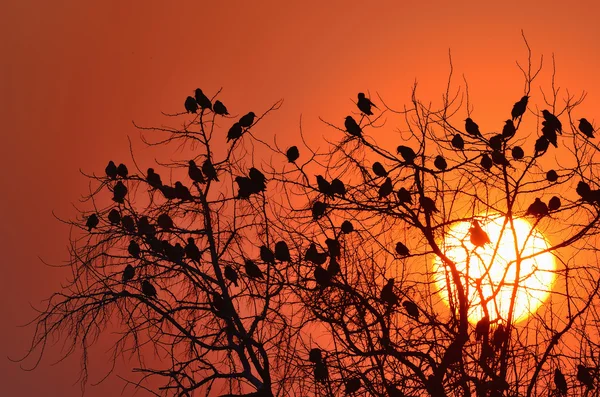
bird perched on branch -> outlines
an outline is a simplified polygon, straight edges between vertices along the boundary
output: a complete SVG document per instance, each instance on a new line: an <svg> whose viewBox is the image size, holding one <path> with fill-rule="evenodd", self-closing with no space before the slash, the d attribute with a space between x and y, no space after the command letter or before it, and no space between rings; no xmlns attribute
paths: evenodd
<svg viewBox="0 0 600 397"><path fill-rule="evenodd" d="M371 108L372 107L378 108L377 107L377 106L371 102L370 98L366 98L365 94L361 92L362 93L358 93L358 99L357 106L361 112L365 114L366 115L373 115Z"/></svg>
<svg viewBox="0 0 600 397"><path fill-rule="evenodd" d="M121 221L121 216L119 212L116 208L112 208L107 217L109 221L112 225L118 225Z"/></svg>
<svg viewBox="0 0 600 397"><path fill-rule="evenodd" d="M146 180L149 185L153 188L158 189L162 186L162 181L160 175L156 173L155 172L153 168L148 168L147 173Z"/></svg>
<svg viewBox="0 0 600 397"><path fill-rule="evenodd" d="M306 251L304 259L318 265L321 265L325 263L327 259L328 255L327 253L319 253L316 247L316 243L311 243L307 251Z"/></svg>
<svg viewBox="0 0 600 397"><path fill-rule="evenodd" d="M199 169L194 160L189 160L188 165L188 175L192 181L202 184L204 184L205 180L201 170Z"/></svg>
<svg viewBox="0 0 600 397"><path fill-rule="evenodd" d="M241 127L247 128L251 127L254 122L255 117L255 113L253 112L249 112L240 118L238 122Z"/></svg>
<svg viewBox="0 0 600 397"><path fill-rule="evenodd" d="M420 311L417 305L413 302L409 300L405 300L402 304L406 310L410 317L415 318L417 321L420 315Z"/></svg>
<svg viewBox="0 0 600 397"><path fill-rule="evenodd" d="M374 173L374 174L380 177L387 177L388 173L384 167L380 162L376 162L372 164L372 169Z"/></svg>
<svg viewBox="0 0 600 397"><path fill-rule="evenodd" d="M288 245L284 241L280 241L275 244L275 257L278 261L287 262L291 261L291 256L290 254Z"/></svg>
<svg viewBox="0 0 600 397"><path fill-rule="evenodd" d="M188 96L185 101L184 106L186 110L187 113L197 113L198 105L196 101L192 96Z"/></svg>
<svg viewBox="0 0 600 397"><path fill-rule="evenodd" d="M481 137L481 132L480 132L478 124L476 124L470 117L466 119L465 120L465 131L470 135L474 137Z"/></svg>
<svg viewBox="0 0 600 397"><path fill-rule="evenodd" d="M568 386L565 377L558 367L557 369L556 367L554 374L554 383L559 393L559 395L566 396Z"/></svg>
<svg viewBox="0 0 600 397"><path fill-rule="evenodd" d="M199 262L201 258L201 254L199 249L195 243L195 242L194 238L190 237L188 237L186 246L184 248L184 253L186 257L194 261Z"/></svg>
<svg viewBox="0 0 600 397"><path fill-rule="evenodd" d="M120 181L118 181L115 185L113 189L113 201L123 204L128 191L127 187Z"/></svg>
<svg viewBox="0 0 600 397"><path fill-rule="evenodd" d="M470 240L472 244L476 247L480 247L491 242L489 237L487 233L483 230L478 221L474 218L471 228L469 229L470 233Z"/></svg>
<svg viewBox="0 0 600 397"><path fill-rule="evenodd" d="M397 305L399 302L399 298L395 293L393 289L395 280L394 278L390 278L382 289L380 295L380 299L384 302L391 306Z"/></svg>
<svg viewBox="0 0 600 397"><path fill-rule="evenodd" d="M362 130L361 128L352 116L347 116L345 119L345 126L346 130L349 134L353 136L360 137L362 134Z"/></svg>
<svg viewBox="0 0 600 397"><path fill-rule="evenodd" d="M135 274L135 270L133 266L129 264L125 267L125 268L122 273L122 282L125 283L126 283L134 278Z"/></svg>
<svg viewBox="0 0 600 397"><path fill-rule="evenodd" d="M264 279L264 277L263 273L259 267L258 267L254 261L250 260L245 260L245 262L244 267L247 275L252 278L257 279Z"/></svg>
<svg viewBox="0 0 600 397"><path fill-rule="evenodd" d="M434 161L434 165L437 169L441 171L445 171L447 168L447 163L445 159L441 155L437 155Z"/></svg>
<svg viewBox="0 0 600 397"><path fill-rule="evenodd" d="M220 100L216 100L213 108L215 114L220 115L229 115L229 113L226 107Z"/></svg>
<svg viewBox="0 0 600 397"><path fill-rule="evenodd" d="M561 202L559 197L555 196L554 196L549 200L548 205L549 212L550 211L554 211L558 210L561 206Z"/></svg>
<svg viewBox="0 0 600 397"><path fill-rule="evenodd" d="M403 256L408 256L410 253L408 248L401 242L397 242L397 243L395 247L395 252L400 256L405 257Z"/></svg>
<svg viewBox="0 0 600 397"><path fill-rule="evenodd" d="M532 215L539 219L547 215L548 215L549 209L548 211L548 206L543 202L542 202L540 198L536 198L534 201L528 208L525 215Z"/></svg>
<svg viewBox="0 0 600 397"><path fill-rule="evenodd" d="M510 119L505 121L505 124L503 128L502 135L503 139L508 139L512 138L515 134L517 132L512 119L511 121Z"/></svg>
<svg viewBox="0 0 600 397"><path fill-rule="evenodd" d="M288 162L293 163L299 158L299 151L297 147L296 146L292 146L287 150L286 155Z"/></svg>
<svg viewBox="0 0 600 397"><path fill-rule="evenodd" d="M225 278L232 282L237 288L238 286L238 275L236 271L229 265L226 265L224 269L224 274Z"/></svg>
<svg viewBox="0 0 600 397"><path fill-rule="evenodd" d="M158 294L155 288L149 281L145 280L143 280L141 285L142 293L148 297L154 297Z"/></svg>
<svg viewBox="0 0 600 397"><path fill-rule="evenodd" d="M548 111L549 110L542 110L542 113L547 126L560 134L562 134L562 124L556 116Z"/></svg>
<svg viewBox="0 0 600 397"><path fill-rule="evenodd" d="M594 382L592 377L588 368L583 365L580 364L576 367L578 368L577 373L577 380L578 380L584 385L585 385L587 389L592 390L594 389Z"/></svg>
<svg viewBox="0 0 600 397"><path fill-rule="evenodd" d="M128 252L131 256L135 258L139 258L140 256L141 250L139 245L136 241L132 240L131 240L129 245L128 248Z"/></svg>
<svg viewBox="0 0 600 397"><path fill-rule="evenodd" d="M511 112L512 120L515 120L520 117L525 113L527 107L529 96L523 96L519 101L515 103L513 107Z"/></svg>
<svg viewBox="0 0 600 397"><path fill-rule="evenodd" d="M326 196L330 197L334 197L333 196L331 185L322 175L317 175L316 177L317 183L317 185L319 192Z"/></svg>
<svg viewBox="0 0 600 397"><path fill-rule="evenodd" d="M313 220L317 220L321 218L325 213L328 207L328 205L327 204L320 201L315 201L313 205L312 206L312 214Z"/></svg>
<svg viewBox="0 0 600 397"><path fill-rule="evenodd" d="M412 198L410 192L406 189L403 187L398 190L396 194L399 202L401 204L413 204Z"/></svg>
<svg viewBox="0 0 600 397"><path fill-rule="evenodd" d="M210 159L211 158L207 158L204 162L202 166L202 170L203 174L207 177L208 181L214 180L218 182L219 182L219 180L217 176L217 172Z"/></svg>
<svg viewBox="0 0 600 397"><path fill-rule="evenodd" d="M263 262L271 264L275 264L275 256L273 252L270 248L263 244L260 248L260 257Z"/></svg>
<svg viewBox="0 0 600 397"><path fill-rule="evenodd" d="M227 142L228 142L232 140L236 140L240 138L241 137L243 133L243 129L241 125L237 122L232 125L228 131L227 138Z"/></svg>
<svg viewBox="0 0 600 397"><path fill-rule="evenodd" d="M195 91L195 99L196 103L200 106L201 109L208 109L213 110L211 102L202 91L199 87Z"/></svg>
<svg viewBox="0 0 600 397"><path fill-rule="evenodd" d="M583 118L582 117L579 121L578 129L585 135L589 138L594 138L594 129L592 125L587 119Z"/></svg>
<svg viewBox="0 0 600 397"><path fill-rule="evenodd" d="M413 149L407 146L401 145L397 147L397 153L401 155L401 156L404 160L406 164L414 164L414 161L416 157L416 154Z"/></svg>
<svg viewBox="0 0 600 397"><path fill-rule="evenodd" d="M118 174L117 171L117 167L113 161L111 159L105 169L105 171L106 175L111 179L116 179Z"/></svg>
<svg viewBox="0 0 600 397"><path fill-rule="evenodd" d="M98 216L94 213L89 216L88 217L86 221L86 226L88 229L88 231L90 231L98 226L99 222L99 220Z"/></svg>
<svg viewBox="0 0 600 397"><path fill-rule="evenodd" d="M384 198L391 194L393 191L393 186L391 178L387 177L380 187L378 192L379 198L380 199Z"/></svg>
<svg viewBox="0 0 600 397"><path fill-rule="evenodd" d="M483 338L485 339L489 333L490 325L489 317L487 316L483 316L477 323L475 328L476 340L479 340Z"/></svg>
<svg viewBox="0 0 600 397"><path fill-rule="evenodd" d="M524 152L522 148L518 146L514 146L516 147L513 147L511 152L512 156L515 160L518 160L523 159L524 155Z"/></svg>
<svg viewBox="0 0 600 397"><path fill-rule="evenodd" d="M464 141L460 134L459 135L458 133L454 135L451 141L452 146L457 149L462 150L464 149Z"/></svg>

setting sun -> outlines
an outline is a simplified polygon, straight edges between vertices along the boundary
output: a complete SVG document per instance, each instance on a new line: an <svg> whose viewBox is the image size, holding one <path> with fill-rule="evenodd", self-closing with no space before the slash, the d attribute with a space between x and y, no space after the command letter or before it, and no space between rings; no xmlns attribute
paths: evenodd
<svg viewBox="0 0 600 397"><path fill-rule="evenodd" d="M476 217L483 230L488 234L490 242L475 247L470 233L475 223L467 222L460 222L451 227L442 243L442 247L447 256L457 264L469 301L469 320L474 323L484 316L482 301L487 301L486 305L491 322L499 317L506 321L509 313L515 282L518 282L513 315L513 322L522 321L537 310L547 298L555 279L554 271L556 267L553 255L547 252L539 253L550 247L543 235L524 219L514 219L514 233L509 222L504 227L505 217L488 215ZM450 276L438 258L434 263L434 281L445 303L449 303L447 281ZM517 249L521 258L519 270L517 264Z"/></svg>

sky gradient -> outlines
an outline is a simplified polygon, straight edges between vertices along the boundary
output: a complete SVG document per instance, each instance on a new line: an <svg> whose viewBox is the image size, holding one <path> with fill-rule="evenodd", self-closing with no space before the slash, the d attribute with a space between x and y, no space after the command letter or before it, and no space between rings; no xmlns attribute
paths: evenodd
<svg viewBox="0 0 600 397"><path fill-rule="evenodd" d="M589 0L573 4L546 1L480 2L471 1L391 2L376 6L363 2L309 1L286 5L276 2L253 2L159 1L64 1L6 0L0 6L1 47L3 54L0 64L0 117L3 121L0 165L4 171L0 176L3 189L0 211L4 277L0 277L0 368L5 396L80 396L78 354L54 366L61 344L48 350L37 370L28 373L6 358L20 358L27 349L33 330L19 327L32 319L40 302L58 288L69 272L44 266L42 260L56 265L68 259L69 228L53 217L73 219L81 196L89 192L89 182L80 172L101 174L108 160L130 163L129 136L139 165L145 170L157 156L168 160L170 153L145 149L131 120L148 127L171 123L161 113L183 112L183 100L200 86L209 97L223 86L222 99L233 113L262 112L283 97L284 107L261 123L260 136L283 144L296 141L300 114L306 136L319 139L331 131L318 120L319 116L341 126L358 91L378 93L395 109L408 102L415 78L419 83L420 97L439 102L448 76L448 49L452 52L456 83L466 75L474 108L473 116L484 129L500 128L508 111L523 92L523 79L514 61L526 62L526 50L520 34L523 29L535 55L545 54L545 71L533 85L533 101L539 94L540 83L548 88L552 52L557 60L557 83L575 93L585 90L590 93L580 110L591 122L600 123L600 26L596 21L600 5ZM120 395L124 384L114 375L98 386L87 385L86 396ZM97 348L90 364L90 384L99 381L105 373L103 349ZM126 388L121 395L132 396L134 389Z"/></svg>

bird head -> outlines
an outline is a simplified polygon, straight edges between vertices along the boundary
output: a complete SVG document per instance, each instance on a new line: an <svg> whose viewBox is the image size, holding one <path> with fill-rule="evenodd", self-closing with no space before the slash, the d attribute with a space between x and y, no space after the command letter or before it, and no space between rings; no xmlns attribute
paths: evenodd
<svg viewBox="0 0 600 397"><path fill-rule="evenodd" d="M389 284L387 285L394 285L395 280L393 279L395 278L389 278L387 283Z"/></svg>
<svg viewBox="0 0 600 397"><path fill-rule="evenodd" d="M195 167L196 165L195 161L193 160L189 160L189 165Z"/></svg>
<svg viewBox="0 0 600 397"><path fill-rule="evenodd" d="M365 98L365 94L361 92L359 94L358 92L358 97L359 101L360 99L364 99Z"/></svg>
<svg viewBox="0 0 600 397"><path fill-rule="evenodd" d="M195 94L198 95L202 95L203 93L203 92L200 88L196 88L198 89L195 89Z"/></svg>
<svg viewBox="0 0 600 397"><path fill-rule="evenodd" d="M509 119L505 121L505 124L509 124L512 125L513 123L513 121Z"/></svg>

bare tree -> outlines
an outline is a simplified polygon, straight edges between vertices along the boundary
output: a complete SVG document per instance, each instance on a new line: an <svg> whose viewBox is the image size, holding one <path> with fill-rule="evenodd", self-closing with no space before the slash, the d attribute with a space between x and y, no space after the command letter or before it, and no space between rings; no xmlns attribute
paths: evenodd
<svg viewBox="0 0 600 397"><path fill-rule="evenodd" d="M83 349L86 374L85 351L104 330L120 330L113 357L136 352L143 377L134 382L140 388L148 376L163 379L157 395L304 395L443 396L592 395L600 366L597 302L600 284L597 256L600 196L594 126L577 111L586 94L563 93L555 84L554 59L550 92L534 87L544 59L535 64L527 41L528 59L523 71L524 86L493 129L478 124L466 85L454 87L451 59L448 85L438 106L420 100L415 83L410 104L398 110L361 92L344 122L324 122L331 138L323 151L306 141L300 147L280 148L257 134L262 118L281 106L280 101L262 113L230 117L218 93L210 99L200 90L185 100L186 113L167 116L186 119L181 128L138 128L165 138L143 140L149 145L191 147L198 156L161 165L172 172L169 178L153 169L130 171L111 162L103 175L91 175L96 187L86 200L95 206L70 223L79 231L72 241L70 267L74 274L64 291L54 294L37 319L32 354L57 334ZM270 150L271 157L260 161L251 148L259 144ZM152 351L160 360L143 360ZM215 143L227 139L225 151Z"/></svg>

